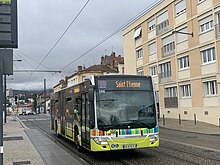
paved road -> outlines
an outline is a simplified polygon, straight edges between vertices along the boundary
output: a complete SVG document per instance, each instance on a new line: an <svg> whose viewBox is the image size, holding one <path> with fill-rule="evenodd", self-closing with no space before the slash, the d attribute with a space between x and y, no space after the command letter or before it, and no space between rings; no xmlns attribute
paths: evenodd
<svg viewBox="0 0 220 165"><path fill-rule="evenodd" d="M162 164L202 164L206 165L209 164L219 164L220 160L220 145L219 147L220 137L218 136L204 135L200 134L177 131L161 128L160 130L161 144L159 148L155 149L149 149L133 150L112 152L96 153L85 151L81 153L77 152L73 143L61 138L62 143L64 144L64 148L70 152L72 152L72 155L76 154L86 160L91 164L104 165L113 165L124 164L131 165ZM56 140L55 134L49 130L49 116L41 115L34 115L32 116L18 116L23 122L26 126L32 129L39 129L44 131L50 136Z"/></svg>

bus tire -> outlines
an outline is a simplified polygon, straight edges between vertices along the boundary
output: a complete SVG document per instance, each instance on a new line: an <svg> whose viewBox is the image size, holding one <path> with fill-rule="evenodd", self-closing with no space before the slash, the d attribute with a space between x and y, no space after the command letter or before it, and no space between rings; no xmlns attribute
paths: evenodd
<svg viewBox="0 0 220 165"><path fill-rule="evenodd" d="M79 151L83 150L82 149L81 145L80 147L79 136L79 132L77 127L75 127L74 132L74 142L76 146L76 149Z"/></svg>

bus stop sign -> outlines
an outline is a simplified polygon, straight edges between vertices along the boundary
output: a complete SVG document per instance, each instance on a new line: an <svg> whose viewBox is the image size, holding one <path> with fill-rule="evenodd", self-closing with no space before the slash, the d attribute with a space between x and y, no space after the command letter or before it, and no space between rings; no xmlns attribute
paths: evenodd
<svg viewBox="0 0 220 165"><path fill-rule="evenodd" d="M17 22L17 0L0 0L0 48L18 48Z"/></svg>

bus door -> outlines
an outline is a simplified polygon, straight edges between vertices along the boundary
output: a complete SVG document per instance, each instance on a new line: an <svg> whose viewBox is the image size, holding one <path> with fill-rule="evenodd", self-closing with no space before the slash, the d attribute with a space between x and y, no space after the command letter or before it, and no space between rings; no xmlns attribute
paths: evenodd
<svg viewBox="0 0 220 165"><path fill-rule="evenodd" d="M66 124L65 117L65 100L66 102L65 98L65 94L62 90L61 92L61 110L60 108L61 112L61 134L65 135L65 128Z"/></svg>
<svg viewBox="0 0 220 165"><path fill-rule="evenodd" d="M89 124L90 122L89 107L88 93L82 93L82 141L85 146L85 147L90 148L89 145L90 147L90 128Z"/></svg>

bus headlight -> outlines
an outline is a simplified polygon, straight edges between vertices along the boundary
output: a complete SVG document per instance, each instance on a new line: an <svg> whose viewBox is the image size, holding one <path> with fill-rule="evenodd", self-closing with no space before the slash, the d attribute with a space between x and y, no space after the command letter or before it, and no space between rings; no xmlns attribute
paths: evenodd
<svg viewBox="0 0 220 165"><path fill-rule="evenodd" d="M92 139L98 144L101 145L107 145L108 144L108 140L107 142L108 138L100 137L96 137Z"/></svg>
<svg viewBox="0 0 220 165"><path fill-rule="evenodd" d="M149 135L150 139L150 141L155 141L159 139L159 135Z"/></svg>

